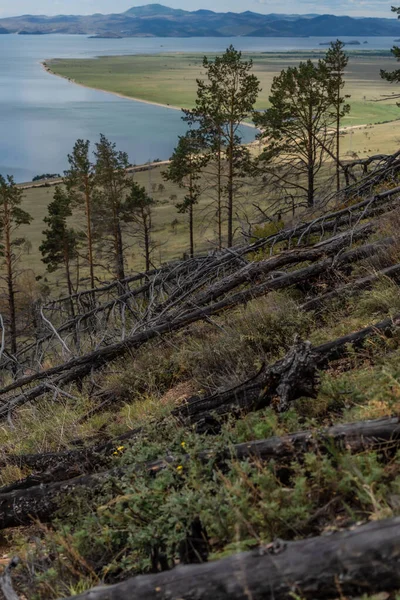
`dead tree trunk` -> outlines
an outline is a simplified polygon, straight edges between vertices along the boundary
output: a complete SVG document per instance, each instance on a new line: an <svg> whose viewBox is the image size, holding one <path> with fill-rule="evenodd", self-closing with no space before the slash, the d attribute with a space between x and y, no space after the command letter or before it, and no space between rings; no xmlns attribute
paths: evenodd
<svg viewBox="0 0 400 600"><path fill-rule="evenodd" d="M394 317L386 319L374 325L313 348L310 343L296 342L293 347L285 357L271 366L263 369L252 379L231 389L206 397L200 397L196 396L188 399L184 405L175 409L173 414L187 424L195 425L198 431L218 430L220 426L220 419L228 415L257 410L273 405L278 411L285 411L291 402L303 396L315 399L319 382L318 370L323 368L331 361L343 356L347 351L349 345L360 346L366 338L377 334L390 335L394 328L400 325L400 314Z"/></svg>
<svg viewBox="0 0 400 600"><path fill-rule="evenodd" d="M371 289L374 283L378 282L382 278L388 278L397 281L400 279L400 263L381 270L376 273L376 274L361 278L339 287L337 287L333 290L324 294L311 299L301 305L301 310L313 310L321 308L325 303L340 296L347 297L354 295L357 291L365 289Z"/></svg>
<svg viewBox="0 0 400 600"><path fill-rule="evenodd" d="M252 262L231 276L224 278L213 285L208 287L207 291L200 294L193 301L197 306L207 304L241 285L250 283L258 278L263 277L270 273L291 265L306 262L313 262L324 257L331 256L337 253L344 248L355 241L366 237L374 231L374 226L371 222L361 226L355 231L351 230L333 238L317 244L310 248L298 248L261 261Z"/></svg>
<svg viewBox="0 0 400 600"><path fill-rule="evenodd" d="M168 600L175 599L190 600L288 600L293 594L306 600L326 599L395 590L400 587L400 517L371 523L352 530L293 542L277 541L252 551L235 555L222 560L198 565L184 566L155 575L142 575L113 586L101 586L75 596L75 600Z"/></svg>

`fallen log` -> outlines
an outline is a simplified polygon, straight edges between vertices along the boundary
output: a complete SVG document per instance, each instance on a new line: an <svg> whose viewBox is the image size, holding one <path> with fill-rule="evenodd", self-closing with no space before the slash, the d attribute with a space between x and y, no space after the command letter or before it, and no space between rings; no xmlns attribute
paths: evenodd
<svg viewBox="0 0 400 600"><path fill-rule="evenodd" d="M367 198L356 204L351 205L333 212L325 213L306 223L300 223L291 228L282 230L265 238L261 238L248 246L245 253L250 253L255 252L265 247L271 247L283 241L289 241L296 239L301 242L304 236L315 233L324 231L326 223L338 221L344 216L348 216L348 226L354 226L353 218L356 223L363 218L364 212L368 210L374 205L380 205L381 202L384 203L394 196L400 194L400 186L399 186ZM342 196L346 190L342 190L339 196Z"/></svg>
<svg viewBox="0 0 400 600"><path fill-rule="evenodd" d="M197 306L205 305L215 300L241 285L250 283L263 276L291 265L306 262L314 262L323 257L327 257L336 254L350 243L350 244L371 234L374 229L374 223L368 223L353 230L347 231L337 236L314 245L310 248L297 248L266 259L261 261L252 262L230 276L224 278L213 285L209 286L207 290L194 298L193 302Z"/></svg>
<svg viewBox="0 0 400 600"><path fill-rule="evenodd" d="M219 467L228 460L235 459L243 461L256 459L264 461L273 460L290 462L307 452L329 453L334 449L356 453L371 449L384 452L397 449L400 443L400 421L398 417L389 417L382 419L339 425L317 431L310 430L264 440L248 442L232 446L217 454L213 451L205 450L198 456L201 461L213 460ZM120 467L97 473L87 474L64 481L55 481L50 478L57 477L57 472L44 473L42 477L37 475L36 480L28 478L0 490L0 529L30 524L33 518L43 521L51 521L59 508L60 495L73 493L80 488L99 489L112 478L119 479L127 472L131 472L131 467ZM178 456L168 455L158 460L136 466L136 473L148 472L155 474L171 465L186 463L190 456Z"/></svg>
<svg viewBox="0 0 400 600"><path fill-rule="evenodd" d="M62 452L33 454L5 455L0 462L0 468L11 464L20 468L32 470L32 474L22 480L0 489L0 494L17 489L23 489L44 483L50 483L58 481L64 481L79 476L100 471L108 466L114 450L123 443L131 442L142 433L142 428L125 431L117 437L92 446L69 450Z"/></svg>
<svg viewBox="0 0 400 600"><path fill-rule="evenodd" d="M324 304L338 297L349 297L353 295L358 291L365 289L371 289L375 283L385 277L398 282L400 278L400 263L399 263L384 269L383 269L372 275L354 280L342 286L337 287L333 290L324 294L311 299L300 306L301 309L307 311L321 308Z"/></svg>
<svg viewBox="0 0 400 600"><path fill-rule="evenodd" d="M186 400L184 404L174 409L173 414L185 424L195 425L198 431L210 431L219 429L221 418L229 415L258 410L273 405L279 411L285 411L291 402L303 396L311 398L316 397L319 380L317 371L326 367L330 361L340 358L348 351L349 346L359 346L368 338L377 334L390 335L400 324L400 313L361 330L336 339L316 347L312 347L310 343L296 342L293 347L285 357L271 366L262 369L254 378L235 387L206 397L194 396Z"/></svg>
<svg viewBox="0 0 400 600"><path fill-rule="evenodd" d="M0 390L0 397L15 389L22 388L37 381L45 381L37 386L29 389L18 395L10 398L6 397L0 407L0 418L6 418L18 407L43 395L48 392L72 382L80 380L89 373L104 366L114 360L127 354L132 350L161 335L177 331L195 322L220 313L226 310L248 302L269 292L286 288L320 275L332 268L339 269L348 264L375 254L387 248L392 242L391 237L379 242L368 244L341 254L328 258L304 268L255 286L227 297L213 304L182 313L178 311L175 315L165 315L164 319L160 322L156 320L154 325L148 324L146 329L136 333L122 341L71 360L58 366L19 379Z"/></svg>
<svg viewBox="0 0 400 600"><path fill-rule="evenodd" d="M295 596L310 600L354 596L384 591L388 592L400 588L400 517L371 523L349 530L293 542L279 540L246 553L242 553L217 561L198 565L182 566L156 575L141 575L116 585L97 587L76 596L75 600L191 600L285 600Z"/></svg>
<svg viewBox="0 0 400 600"><path fill-rule="evenodd" d="M191 397L174 410L172 414L185 424L195 425L198 432L203 431L220 430L220 417L230 414L239 414L245 412L258 410L274 402L277 409L281 411L285 410L291 402L303 396L315 398L317 396L318 378L316 356L309 342L296 341L293 347L284 358L269 367L264 366L255 377L248 381L231 389L205 397L199 396Z"/></svg>

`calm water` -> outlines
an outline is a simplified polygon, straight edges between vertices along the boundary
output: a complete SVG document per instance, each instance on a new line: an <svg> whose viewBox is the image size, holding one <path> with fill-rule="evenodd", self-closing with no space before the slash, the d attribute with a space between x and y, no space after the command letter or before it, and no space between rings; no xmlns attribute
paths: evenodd
<svg viewBox="0 0 400 600"><path fill-rule="evenodd" d="M119 98L110 94L89 90L48 74L42 69L40 62L46 59L67 57L74 58L108 55L181 51L192 52L221 52L232 42L237 49L253 51L281 51L319 48L320 41L329 41L329 38L306 38L302 39L280 38L194 38L186 39L165 38L108 40L66 35L34 36L0 35L0 174L13 174L17 181L30 181L36 174L46 172L62 172L66 167L66 157L77 137L96 141L100 132L116 142L119 148L128 152L131 161L139 164L156 158L165 159L169 157L177 141L177 135L184 132L185 126L181 121L179 112ZM393 38L360 38L360 42L368 39L367 49L389 49L393 44ZM245 139L251 140L255 133L249 128L245 128Z"/></svg>

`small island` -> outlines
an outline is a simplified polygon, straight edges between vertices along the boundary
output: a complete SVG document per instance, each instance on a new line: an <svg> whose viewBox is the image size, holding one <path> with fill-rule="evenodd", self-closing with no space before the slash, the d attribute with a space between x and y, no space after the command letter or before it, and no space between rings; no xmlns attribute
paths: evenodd
<svg viewBox="0 0 400 600"><path fill-rule="evenodd" d="M38 30L34 30L30 31L31 30L20 30L22 31L18 31L18 35L45 35L46 33L42 31Z"/></svg>
<svg viewBox="0 0 400 600"><path fill-rule="evenodd" d="M105 33L88 36L88 39L123 39L124 36L111 32L105 32Z"/></svg>

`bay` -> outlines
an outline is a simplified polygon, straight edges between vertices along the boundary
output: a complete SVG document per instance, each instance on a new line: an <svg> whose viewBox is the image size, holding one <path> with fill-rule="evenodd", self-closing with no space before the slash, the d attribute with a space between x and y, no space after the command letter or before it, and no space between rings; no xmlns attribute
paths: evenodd
<svg viewBox="0 0 400 600"><path fill-rule="evenodd" d="M176 144L177 136L185 132L185 126L181 121L179 111L120 98L111 94L81 87L47 73L40 64L44 60L54 58L90 58L95 56L171 52L222 52L232 43L238 50L258 52L320 49L320 42L331 41L327 38L155 38L91 39L85 36L65 35L21 36L13 35L0 35L0 175L12 174L18 182L30 181L35 175L43 173L62 173L68 164L66 158L77 138L88 139L95 143L101 132L117 144L118 148L127 152L132 163L140 164L157 159L168 159ZM359 39L368 42L367 49L390 49L394 38L373 37ZM243 131L245 142L254 139L254 130L246 127Z"/></svg>

